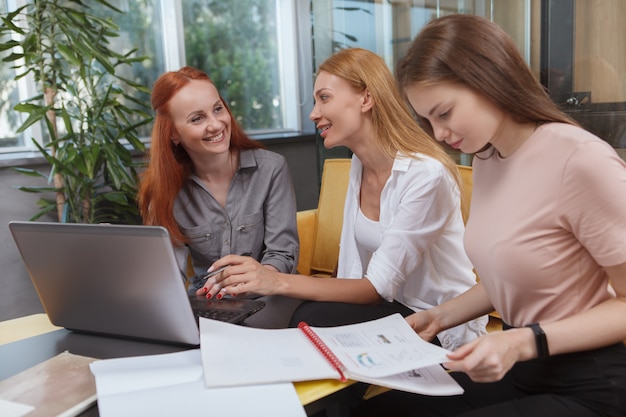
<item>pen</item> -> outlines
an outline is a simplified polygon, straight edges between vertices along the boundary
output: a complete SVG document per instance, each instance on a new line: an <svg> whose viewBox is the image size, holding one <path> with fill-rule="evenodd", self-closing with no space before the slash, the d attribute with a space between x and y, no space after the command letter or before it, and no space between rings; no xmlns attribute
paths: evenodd
<svg viewBox="0 0 626 417"><path fill-rule="evenodd" d="M206 282L207 279L221 272L229 266L231 265L227 265L223 267L222 267L210 272L204 276L203 275L202 280ZM244 253L240 255L243 256L251 256L251 253Z"/></svg>
<svg viewBox="0 0 626 417"><path fill-rule="evenodd" d="M230 265L227 265L210 272L211 273L209 273L202 277L202 280L205 281L209 278L213 276L218 274L228 267Z"/></svg>

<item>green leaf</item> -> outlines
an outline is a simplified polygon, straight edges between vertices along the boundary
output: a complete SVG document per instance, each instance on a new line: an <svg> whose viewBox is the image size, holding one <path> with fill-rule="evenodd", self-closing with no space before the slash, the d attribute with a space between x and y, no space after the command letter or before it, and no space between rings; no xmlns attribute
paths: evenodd
<svg viewBox="0 0 626 417"><path fill-rule="evenodd" d="M46 117L46 112L50 109L47 107L34 105L30 104L26 104L22 103L15 106L14 107L15 110L21 112L27 112L29 115L26 121L18 128L16 132L20 133L24 132L27 128L40 121Z"/></svg>
<svg viewBox="0 0 626 417"><path fill-rule="evenodd" d="M18 60L24 58L24 54L22 53L12 53L2 59L2 62L13 62Z"/></svg>
<svg viewBox="0 0 626 417"><path fill-rule="evenodd" d="M9 30L17 33L21 35L24 35L24 30L13 22L14 19L21 14L23 10L28 6L25 5L8 14L6 17L2 17L1 19L3 23Z"/></svg>
<svg viewBox="0 0 626 417"><path fill-rule="evenodd" d="M63 57L65 59L71 64L77 66L81 65L82 62L80 58L77 56L72 48L66 45L58 43L56 46Z"/></svg>
<svg viewBox="0 0 626 417"><path fill-rule="evenodd" d="M39 202L45 203L49 201L47 200L40 199L38 203L38 206L43 208L38 212L38 213L29 219L31 221L35 221L44 216L52 212L56 211L56 202L51 202L47 204L39 204Z"/></svg>
<svg viewBox="0 0 626 417"><path fill-rule="evenodd" d="M11 169L22 174L33 177L40 177L47 178L47 175L35 170L27 168L14 167Z"/></svg>
<svg viewBox="0 0 626 417"><path fill-rule="evenodd" d="M72 121L71 117L66 108L64 104L61 109L61 116L63 120L64 124L69 137L70 136L71 137L75 135L72 123Z"/></svg>
<svg viewBox="0 0 626 417"><path fill-rule="evenodd" d="M58 189L54 187L37 187L19 186L14 187L21 191L32 193L51 192L55 192L62 191L62 189Z"/></svg>
<svg viewBox="0 0 626 417"><path fill-rule="evenodd" d="M18 41L11 39L9 40L4 41L4 43L0 44L0 51L5 51L11 49L15 47L21 46L21 45Z"/></svg>
<svg viewBox="0 0 626 417"><path fill-rule="evenodd" d="M113 202L119 204L126 204L128 203L128 199L126 195L124 193L120 192L109 192L105 194L103 194L103 197L108 201Z"/></svg>

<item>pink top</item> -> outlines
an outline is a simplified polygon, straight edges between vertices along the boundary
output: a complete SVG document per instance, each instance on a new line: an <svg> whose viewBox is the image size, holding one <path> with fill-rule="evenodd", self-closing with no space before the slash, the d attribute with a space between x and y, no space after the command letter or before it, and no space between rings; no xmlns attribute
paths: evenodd
<svg viewBox="0 0 626 417"><path fill-rule="evenodd" d="M626 165L608 144L585 130L565 124L550 123L539 127L535 132L514 154L507 158L495 156L485 160L474 158L471 210L464 241L467 252L494 306L506 323L518 327L534 322L551 322L587 310L610 297L608 278L602 267L626 263Z"/></svg>

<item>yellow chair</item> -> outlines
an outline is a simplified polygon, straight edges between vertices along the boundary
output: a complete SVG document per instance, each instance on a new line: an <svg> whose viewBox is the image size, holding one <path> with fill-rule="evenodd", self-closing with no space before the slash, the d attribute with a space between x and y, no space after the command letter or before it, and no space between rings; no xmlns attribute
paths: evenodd
<svg viewBox="0 0 626 417"><path fill-rule="evenodd" d="M318 205L316 209L305 210L297 212L297 224L300 243L300 255L297 269L300 274L318 276L331 276L335 273L338 261L340 235L343 221L343 212L346 193L348 185L351 162L350 158L325 159L323 168Z"/></svg>
<svg viewBox="0 0 626 417"><path fill-rule="evenodd" d="M472 167L468 166L457 165L457 169L460 175L461 183L461 198L462 196L461 207L462 215L464 223L468 223L467 222L469 215L471 196L473 184L472 171Z"/></svg>

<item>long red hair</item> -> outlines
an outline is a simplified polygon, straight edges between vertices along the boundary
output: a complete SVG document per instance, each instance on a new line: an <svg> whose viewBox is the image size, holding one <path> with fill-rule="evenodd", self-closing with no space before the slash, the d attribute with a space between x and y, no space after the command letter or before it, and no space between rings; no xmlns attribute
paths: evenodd
<svg viewBox="0 0 626 417"><path fill-rule="evenodd" d="M187 239L180 230L174 217L173 210L174 201L178 193L193 171L193 165L189 156L182 146L176 146L173 142L174 128L169 106L170 100L186 85L192 80L203 80L214 84L207 74L195 68L186 66L177 71L166 72L158 78L153 87L151 99L152 107L155 112L155 118L152 132L151 145L148 155L148 166L141 176L137 198L144 225L160 225L167 229L173 241L178 244L185 243ZM230 148L240 150L262 148L260 144L250 139L236 121L229 107L220 95L221 99L231 118L231 135Z"/></svg>

